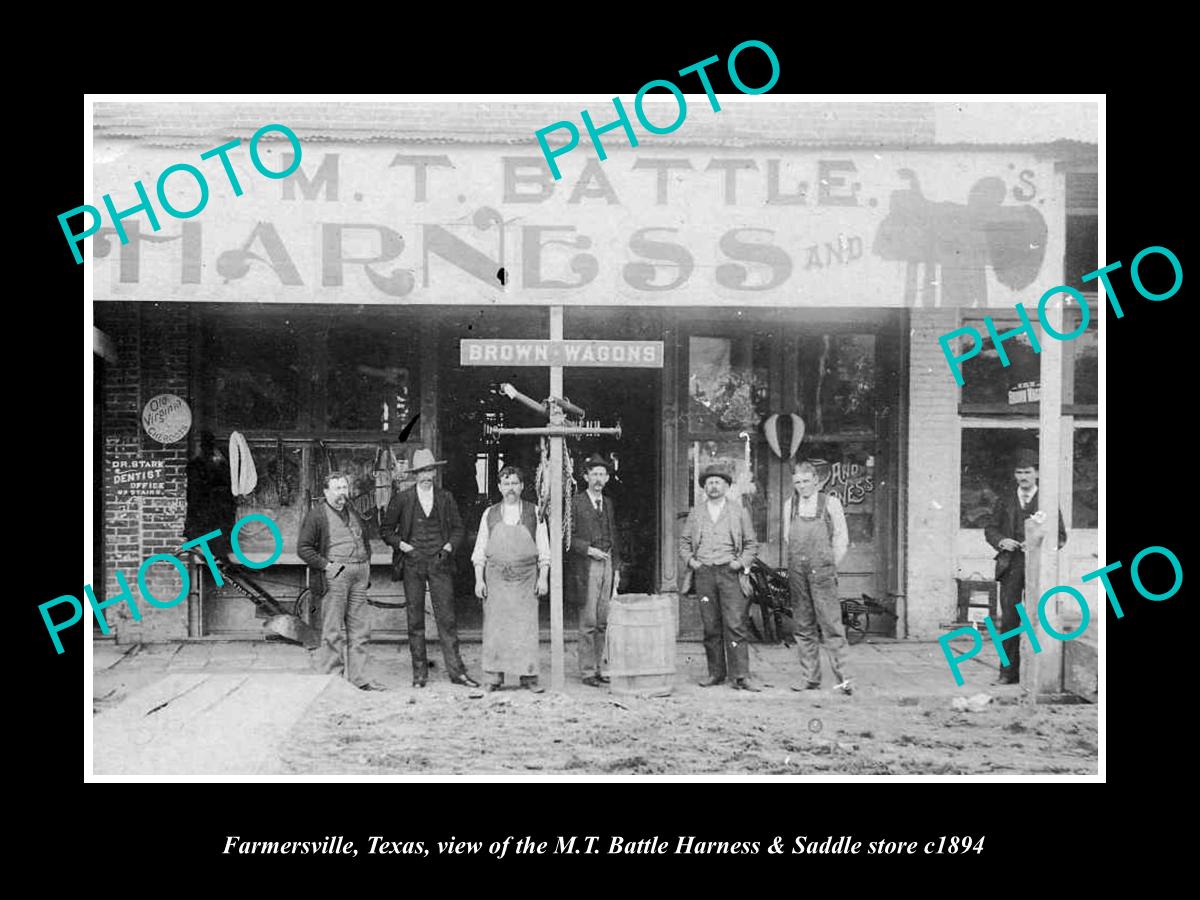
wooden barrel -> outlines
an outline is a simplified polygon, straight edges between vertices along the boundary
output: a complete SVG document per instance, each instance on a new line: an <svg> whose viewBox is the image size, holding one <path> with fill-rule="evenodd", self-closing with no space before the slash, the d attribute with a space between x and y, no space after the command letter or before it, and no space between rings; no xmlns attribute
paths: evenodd
<svg viewBox="0 0 1200 900"><path fill-rule="evenodd" d="M672 693L675 668L675 645L677 628L675 602L671 597L640 594L620 595L609 604L606 634L607 673L611 681L610 689L614 694L649 696L663 696Z"/></svg>

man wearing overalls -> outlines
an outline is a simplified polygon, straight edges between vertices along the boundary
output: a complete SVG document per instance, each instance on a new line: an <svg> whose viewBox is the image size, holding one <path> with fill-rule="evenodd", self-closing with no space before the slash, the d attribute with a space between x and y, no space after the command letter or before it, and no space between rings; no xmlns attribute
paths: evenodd
<svg viewBox="0 0 1200 900"><path fill-rule="evenodd" d="M818 477L814 466L807 460L795 465L792 479L795 490L785 506L783 531L789 559L788 571L792 602L795 612L795 634L799 648L802 682L791 687L797 691L819 689L821 676L819 646L825 645L839 691L848 695L853 692L845 668L846 640L837 585L837 567L848 550L848 534L843 508L835 495L818 492Z"/></svg>

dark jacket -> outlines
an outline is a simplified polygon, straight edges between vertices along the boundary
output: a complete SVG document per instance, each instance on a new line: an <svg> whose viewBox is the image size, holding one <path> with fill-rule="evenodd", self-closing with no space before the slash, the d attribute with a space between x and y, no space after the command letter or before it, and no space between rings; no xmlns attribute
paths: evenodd
<svg viewBox="0 0 1200 900"><path fill-rule="evenodd" d="M599 538L599 523L590 496L584 491L575 494L572 500L572 540L565 559L564 571L566 595L569 601L581 604L586 600L589 566L588 550ZM603 495L603 509L608 525L611 542L612 567L614 580L619 577L620 555L614 504L608 496Z"/></svg>
<svg viewBox="0 0 1200 900"><path fill-rule="evenodd" d="M405 554L398 548L401 542L411 543L418 503L416 486L394 493L381 521L380 536L384 542L393 548L393 580L400 580L403 576ZM433 515L439 526L443 543L451 543L453 553L460 549L465 539L466 532L456 501L451 493L434 484L433 491Z"/></svg>
<svg viewBox="0 0 1200 900"><path fill-rule="evenodd" d="M692 587L694 573L688 563L698 549L700 540L700 515L707 516L706 499L702 499L691 509L679 539L680 569L678 576L678 589L681 596L689 593ZM758 544L750 511L740 503L727 497L725 502L729 505L730 519L735 547L740 547L738 557L742 564L741 574L748 572L757 554Z"/></svg>
<svg viewBox="0 0 1200 900"><path fill-rule="evenodd" d="M221 530L221 537L214 542L214 546L222 542L228 548L228 537L237 518L237 499L230 491L230 472L228 463L197 457L187 464L187 510L184 527L184 536L190 539L198 538L214 530Z"/></svg>
<svg viewBox="0 0 1200 900"><path fill-rule="evenodd" d="M1002 539L1009 538L1022 543L1025 538L1025 520L1038 511L1039 505L1040 491L1034 495L1029 505L1022 510L1014 487L1000 498L989 522L985 528L985 538L990 545L997 550L995 579L999 580L1016 567L1024 569L1024 551L1008 551L1000 549L999 544ZM1059 515L1059 549L1063 547L1068 539L1060 508Z"/></svg>
<svg viewBox="0 0 1200 900"><path fill-rule="evenodd" d="M325 510L328 504L323 498L320 502L310 507L301 524L297 542L297 555L308 565L310 572L310 587L317 597L323 596L327 590L325 570L329 563L328 557L330 537L328 521ZM370 540L367 522L348 501L346 507L359 521L370 554Z"/></svg>

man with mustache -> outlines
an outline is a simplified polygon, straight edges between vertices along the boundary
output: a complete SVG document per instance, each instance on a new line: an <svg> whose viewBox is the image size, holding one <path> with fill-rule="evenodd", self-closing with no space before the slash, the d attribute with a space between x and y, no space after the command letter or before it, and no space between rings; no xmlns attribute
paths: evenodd
<svg viewBox="0 0 1200 900"><path fill-rule="evenodd" d="M680 537L681 576L680 595L686 594L693 581L700 600L708 674L699 684L702 688L722 684L730 674L735 689L758 692L762 688L751 679L749 669L748 600L741 586L739 574L748 571L755 558L758 546L752 519L748 510L725 495L732 484L732 475L724 468L714 465L705 469L700 478L707 499L691 509Z"/></svg>
<svg viewBox="0 0 1200 900"><path fill-rule="evenodd" d="M602 493L610 477L610 463L597 453L585 462L585 471L588 487L585 492L576 494L572 500L572 540L566 560L566 591L568 598L579 609L579 627L577 649L582 683L596 688L608 683L610 679L600 673L600 664L604 651L608 604L617 594L620 562L613 502Z"/></svg>
<svg viewBox="0 0 1200 900"><path fill-rule="evenodd" d="M297 554L309 567L313 592L322 596L322 643L315 655L315 664L320 672L340 674L361 690L385 690L383 686L365 679L367 656L366 646L370 631L367 590L370 584L370 544L366 523L348 501L350 488L349 476L331 471L324 478L324 501L310 508L301 525L297 543Z"/></svg>
<svg viewBox="0 0 1200 900"><path fill-rule="evenodd" d="M499 485L503 500L483 512L472 560L476 575L475 593L484 604L482 663L484 679L489 691L500 690L506 674L519 676L521 687L540 693L545 689L538 684L539 666L538 596L549 592L550 547L546 524L538 519L535 505L521 499L524 486L521 470L507 465L499 474Z"/></svg>
<svg viewBox="0 0 1200 900"><path fill-rule="evenodd" d="M425 633L425 590L428 585L448 676L451 683L471 687L480 686L467 672L461 658L455 620L453 565L454 554L465 540L465 531L454 495L434 484L435 470L446 462L436 460L428 449L417 449L413 455L410 469L417 481L415 488L394 493L382 518L380 537L394 549L393 570L403 580L407 602L408 643L412 660L413 686L426 687L428 672Z"/></svg>
<svg viewBox="0 0 1200 900"><path fill-rule="evenodd" d="M1007 632L1019 627L1021 622L1017 607L1024 593L1026 569L1025 538L1025 521L1038 513L1038 455L1035 450L1024 448L1017 451L1013 473L1017 490L1011 490L998 501L997 508L985 529L985 539L997 550L995 576L999 584L1001 631ZM998 684L1019 684L1020 650L1020 634L1002 641L1002 645L1010 663L1000 666ZM1067 535L1060 508L1059 517L1059 549L1066 543Z"/></svg>

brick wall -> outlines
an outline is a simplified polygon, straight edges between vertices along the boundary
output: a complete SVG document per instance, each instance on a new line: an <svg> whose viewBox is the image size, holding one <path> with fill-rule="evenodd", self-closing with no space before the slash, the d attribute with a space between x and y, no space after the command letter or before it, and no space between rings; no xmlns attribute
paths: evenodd
<svg viewBox="0 0 1200 900"><path fill-rule="evenodd" d="M954 559L954 550L959 518L960 464L960 429L957 410L958 390L936 339L959 325L957 308L928 310L912 310L909 403L909 462L906 589L909 638L932 640L944 633L941 624L955 621L957 598Z"/></svg>
<svg viewBox="0 0 1200 900"><path fill-rule="evenodd" d="M104 439L105 549L106 584L100 589L93 585L98 600L120 594L115 574L119 569L129 584L144 618L135 622L124 603L106 610L107 621L121 643L179 638L187 635L187 600L170 609L155 608L143 599L137 585L137 571L147 557L179 548L186 511L187 439L164 448L143 433L140 414L146 402L156 394L173 393L190 400L188 385L188 311L184 305L132 303L100 303L96 305L95 325L114 341L117 359L106 367ZM128 469L140 461L162 462L163 497L131 495L126 484L115 483L114 469ZM181 584L174 568L161 562L147 571L147 586L157 599L169 600L177 595Z"/></svg>

